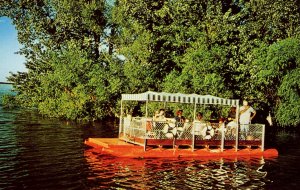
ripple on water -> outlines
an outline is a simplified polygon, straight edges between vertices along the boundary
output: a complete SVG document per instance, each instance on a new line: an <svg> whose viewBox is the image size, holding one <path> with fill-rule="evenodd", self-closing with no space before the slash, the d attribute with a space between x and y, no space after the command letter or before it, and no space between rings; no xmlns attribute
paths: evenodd
<svg viewBox="0 0 300 190"><path fill-rule="evenodd" d="M42 118L30 113L10 113L6 111L0 114L0 135L0 189L125 189L206 189L276 189L284 186L288 189L296 189L299 185L296 181L300 181L298 173L300 149L297 147L286 149L284 153L280 153L278 158L265 160L259 157L233 159L229 158L215 159L202 158L196 159L142 159L118 158L96 153L84 146L84 137L96 136L101 137L111 137L114 133L112 129L104 125L100 127L70 125L64 122Z"/></svg>
<svg viewBox="0 0 300 190"><path fill-rule="evenodd" d="M245 161L217 159L218 160L189 160L167 159L139 159L117 158L98 154L88 150L85 153L91 172L89 176L90 184L93 184L92 188L104 188L113 187L127 189L200 189L210 189L214 186L214 189L251 188L262 188L267 184L272 182L265 179L266 173L261 170L263 166L261 158L256 158Z"/></svg>
<svg viewBox="0 0 300 190"><path fill-rule="evenodd" d="M48 120L33 114L22 113L18 114L6 111L1 113L0 124L0 189L86 189L85 164L85 160L83 156L84 149L83 140L83 133L82 129L75 126L70 126L62 122L55 120Z"/></svg>

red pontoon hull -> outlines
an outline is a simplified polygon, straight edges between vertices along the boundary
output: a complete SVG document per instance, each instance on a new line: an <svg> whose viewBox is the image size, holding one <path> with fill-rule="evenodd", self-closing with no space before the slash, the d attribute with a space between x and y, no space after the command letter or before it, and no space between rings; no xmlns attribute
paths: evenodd
<svg viewBox="0 0 300 190"><path fill-rule="evenodd" d="M159 148L147 147L146 152L143 146L136 145L125 142L117 138L90 138L84 142L85 144L93 148L95 152L111 155L118 157L139 158L165 158L178 157L182 158L201 157L236 157L253 156L276 157L278 156L278 151L275 149L268 149L263 152L260 148L256 149L241 149L237 151L234 149L225 149L222 153L220 149L195 149L193 152L191 149L171 148Z"/></svg>

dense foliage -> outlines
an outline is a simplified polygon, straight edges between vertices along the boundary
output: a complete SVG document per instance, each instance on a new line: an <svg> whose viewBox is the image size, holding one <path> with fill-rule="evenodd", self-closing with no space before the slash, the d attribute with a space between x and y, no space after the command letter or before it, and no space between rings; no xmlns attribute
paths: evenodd
<svg viewBox="0 0 300 190"><path fill-rule="evenodd" d="M256 109L262 109L267 113L271 110L279 124L296 126L300 124L299 101L299 76L300 2L292 0L212 0L204 1L168 0L127 0L105 1L38 0L32 1L19 0L0 3L0 15L11 17L18 30L19 41L25 46L19 53L26 55L28 72L14 74L8 79L15 83L15 88L19 93L16 99L21 105L37 107L41 113L51 116L73 119L97 119L118 114L117 105L121 93L140 93L148 90L172 92L207 94L230 98L248 99Z"/></svg>

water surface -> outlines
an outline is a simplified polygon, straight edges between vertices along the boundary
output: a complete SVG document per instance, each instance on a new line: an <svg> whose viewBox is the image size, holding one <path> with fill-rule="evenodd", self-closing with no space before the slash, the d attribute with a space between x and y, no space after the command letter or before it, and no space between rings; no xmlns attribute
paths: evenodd
<svg viewBox="0 0 300 190"><path fill-rule="evenodd" d="M84 146L84 140L89 137L117 137L117 123L112 122L94 123L82 125L54 119L45 118L32 111L18 110L8 110L0 107L0 189L129 189L249 189L298 189L300 182L299 169L300 148L298 144L299 140L297 136L286 138L276 138L268 136L267 147L276 147L279 151L279 158L248 157L228 159L224 158L210 159L206 158L194 159L123 159L99 154Z"/></svg>

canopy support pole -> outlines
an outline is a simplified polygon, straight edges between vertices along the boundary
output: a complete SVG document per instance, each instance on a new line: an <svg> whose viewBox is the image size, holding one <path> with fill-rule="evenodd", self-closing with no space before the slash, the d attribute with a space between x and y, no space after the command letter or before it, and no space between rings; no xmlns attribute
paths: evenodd
<svg viewBox="0 0 300 190"><path fill-rule="evenodd" d="M192 145L192 151L194 151L195 143L195 125L194 123L192 129L193 133L191 134L193 134ZM194 120L193 120L195 124L196 112L197 106L196 102L195 101L194 108Z"/></svg>
<svg viewBox="0 0 300 190"><path fill-rule="evenodd" d="M122 128L123 114L122 115L123 111L123 104L122 106L123 101L121 100L120 116L119 123L119 139L122 131ZM124 134L124 131L123 132Z"/></svg>
<svg viewBox="0 0 300 190"><path fill-rule="evenodd" d="M236 121L237 125L236 128L236 137L235 150L237 153L238 149L238 142L239 138L238 140L239 134L239 127L240 129L239 124L239 109L240 111L239 104L239 100L237 100L236 111Z"/></svg>
<svg viewBox="0 0 300 190"><path fill-rule="evenodd" d="M262 138L261 151L263 152L264 151L265 137L265 125L261 126L263 127L262 132Z"/></svg>
<svg viewBox="0 0 300 190"><path fill-rule="evenodd" d="M225 151L224 150L224 145L225 133L224 132L225 128L225 124L223 122L223 125L221 127L221 152Z"/></svg>
<svg viewBox="0 0 300 190"><path fill-rule="evenodd" d="M148 100L146 100L146 118L148 118Z"/></svg>
<svg viewBox="0 0 300 190"><path fill-rule="evenodd" d="M148 114L148 100L146 100L146 118L144 128L144 151L146 151L147 141L147 124L148 120L147 122Z"/></svg>

